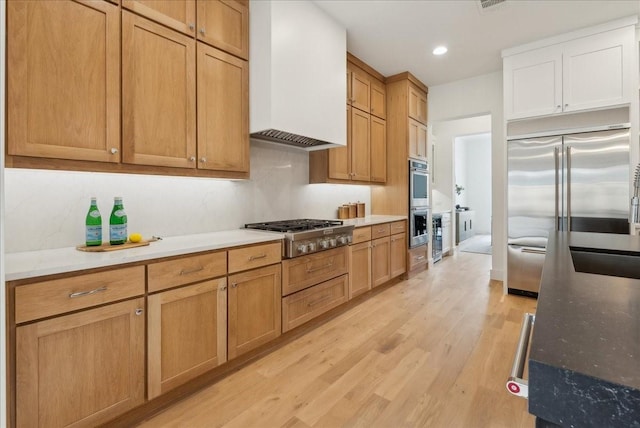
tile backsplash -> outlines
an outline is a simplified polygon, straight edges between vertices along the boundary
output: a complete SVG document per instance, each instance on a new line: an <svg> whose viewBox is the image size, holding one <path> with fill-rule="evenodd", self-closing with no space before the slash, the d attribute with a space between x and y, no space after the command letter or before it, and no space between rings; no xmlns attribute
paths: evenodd
<svg viewBox="0 0 640 428"><path fill-rule="evenodd" d="M5 249L7 253L74 246L84 242L84 224L91 196L96 196L103 219L103 240L108 239L108 220L115 196L122 196L128 219L128 233L139 232L146 238L154 235L163 237L241 228L245 223L296 218L337 218L337 207L343 203L360 201L366 203L366 215L370 214L370 187L363 185L308 184L308 153L300 150L259 142L251 142L251 180L235 181L199 178L17 169L5 168Z"/></svg>

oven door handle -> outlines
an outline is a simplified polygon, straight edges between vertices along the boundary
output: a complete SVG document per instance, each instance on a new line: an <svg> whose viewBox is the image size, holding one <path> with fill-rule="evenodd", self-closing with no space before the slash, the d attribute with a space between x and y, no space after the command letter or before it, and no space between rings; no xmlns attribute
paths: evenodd
<svg viewBox="0 0 640 428"><path fill-rule="evenodd" d="M532 327L535 321L535 314L525 313L523 319L518 343L510 375L506 383L506 388L511 394L525 398L528 398L528 381L523 378L525 364L527 357L527 352L529 345L531 335Z"/></svg>

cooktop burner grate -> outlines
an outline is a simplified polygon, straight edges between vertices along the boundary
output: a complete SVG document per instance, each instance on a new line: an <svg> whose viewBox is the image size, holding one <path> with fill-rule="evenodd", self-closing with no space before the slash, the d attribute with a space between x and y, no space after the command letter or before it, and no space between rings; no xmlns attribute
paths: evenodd
<svg viewBox="0 0 640 428"><path fill-rule="evenodd" d="M306 219L297 219L295 220L276 221L259 223L245 224L245 228L251 229L264 230L285 233L299 232L339 226L343 224L343 222L339 220L328 220Z"/></svg>

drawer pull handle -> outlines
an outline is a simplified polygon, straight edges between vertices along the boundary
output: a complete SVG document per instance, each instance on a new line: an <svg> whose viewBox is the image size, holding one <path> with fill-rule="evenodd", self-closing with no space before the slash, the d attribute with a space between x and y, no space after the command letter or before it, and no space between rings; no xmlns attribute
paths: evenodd
<svg viewBox="0 0 640 428"><path fill-rule="evenodd" d="M529 343L533 326L535 322L535 314L525 313L523 317L520 334L513 363L511 372L506 384L507 390L514 395L528 398L528 381L523 378Z"/></svg>
<svg viewBox="0 0 640 428"><path fill-rule="evenodd" d="M141 308L137 308L135 311L135 315L138 316L139 316L143 313L143 309Z"/></svg>
<svg viewBox="0 0 640 428"><path fill-rule="evenodd" d="M425 256L418 256L414 258L417 260L421 260L425 258Z"/></svg>
<svg viewBox="0 0 640 428"><path fill-rule="evenodd" d="M180 271L180 275L186 275L202 271L204 268L203 266L199 266L199 267L187 270L184 270L184 269Z"/></svg>
<svg viewBox="0 0 640 428"><path fill-rule="evenodd" d="M264 253L262 254L253 256L253 255L249 257L249 261L252 261L260 259L266 258L267 255Z"/></svg>
<svg viewBox="0 0 640 428"><path fill-rule="evenodd" d="M308 307L312 307L329 299L333 296L330 295L325 296L313 302L309 302L308 305Z"/></svg>
<svg viewBox="0 0 640 428"><path fill-rule="evenodd" d="M101 292L107 291L107 286L103 286L96 289L88 291L84 291L74 292L69 294L69 298L74 298L86 296Z"/></svg>
<svg viewBox="0 0 640 428"><path fill-rule="evenodd" d="M333 260L327 264L323 266L311 269L312 268L307 268L306 272L309 273L310 273L325 269L330 268L333 266Z"/></svg>

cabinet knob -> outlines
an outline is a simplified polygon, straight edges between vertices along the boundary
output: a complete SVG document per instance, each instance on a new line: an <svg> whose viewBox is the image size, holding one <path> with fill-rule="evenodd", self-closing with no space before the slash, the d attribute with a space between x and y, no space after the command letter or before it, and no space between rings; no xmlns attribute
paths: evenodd
<svg viewBox="0 0 640 428"><path fill-rule="evenodd" d="M204 27L201 27L200 30L199 30L202 35L205 35L205 31Z"/></svg>
<svg viewBox="0 0 640 428"><path fill-rule="evenodd" d="M568 103L563 106L567 107L569 106L569 105Z"/></svg>
<svg viewBox="0 0 640 428"><path fill-rule="evenodd" d="M563 106L559 105L556 105L558 106L555 108L559 109Z"/></svg>
<svg viewBox="0 0 640 428"><path fill-rule="evenodd" d="M138 316L139 316L145 311L141 308L137 308L135 311L135 315Z"/></svg>
<svg viewBox="0 0 640 428"><path fill-rule="evenodd" d="M189 160L190 162L194 162L196 160L195 156L191 156L190 158L189 156Z"/></svg>
<svg viewBox="0 0 640 428"><path fill-rule="evenodd" d="M231 286L233 288L237 288L237 283L232 283Z"/></svg>
<svg viewBox="0 0 640 428"><path fill-rule="evenodd" d="M219 289L219 290L224 291L228 288L225 286L221 286Z"/></svg>
<svg viewBox="0 0 640 428"><path fill-rule="evenodd" d="M195 24L193 23L189 23L188 28L193 31L195 28Z"/></svg>
<svg viewBox="0 0 640 428"><path fill-rule="evenodd" d="M111 148L110 151L111 154L116 154L118 153L118 149L116 148Z"/></svg>
<svg viewBox="0 0 640 428"><path fill-rule="evenodd" d="M206 163L207 161L206 157L201 157L200 160L201 163Z"/></svg>

